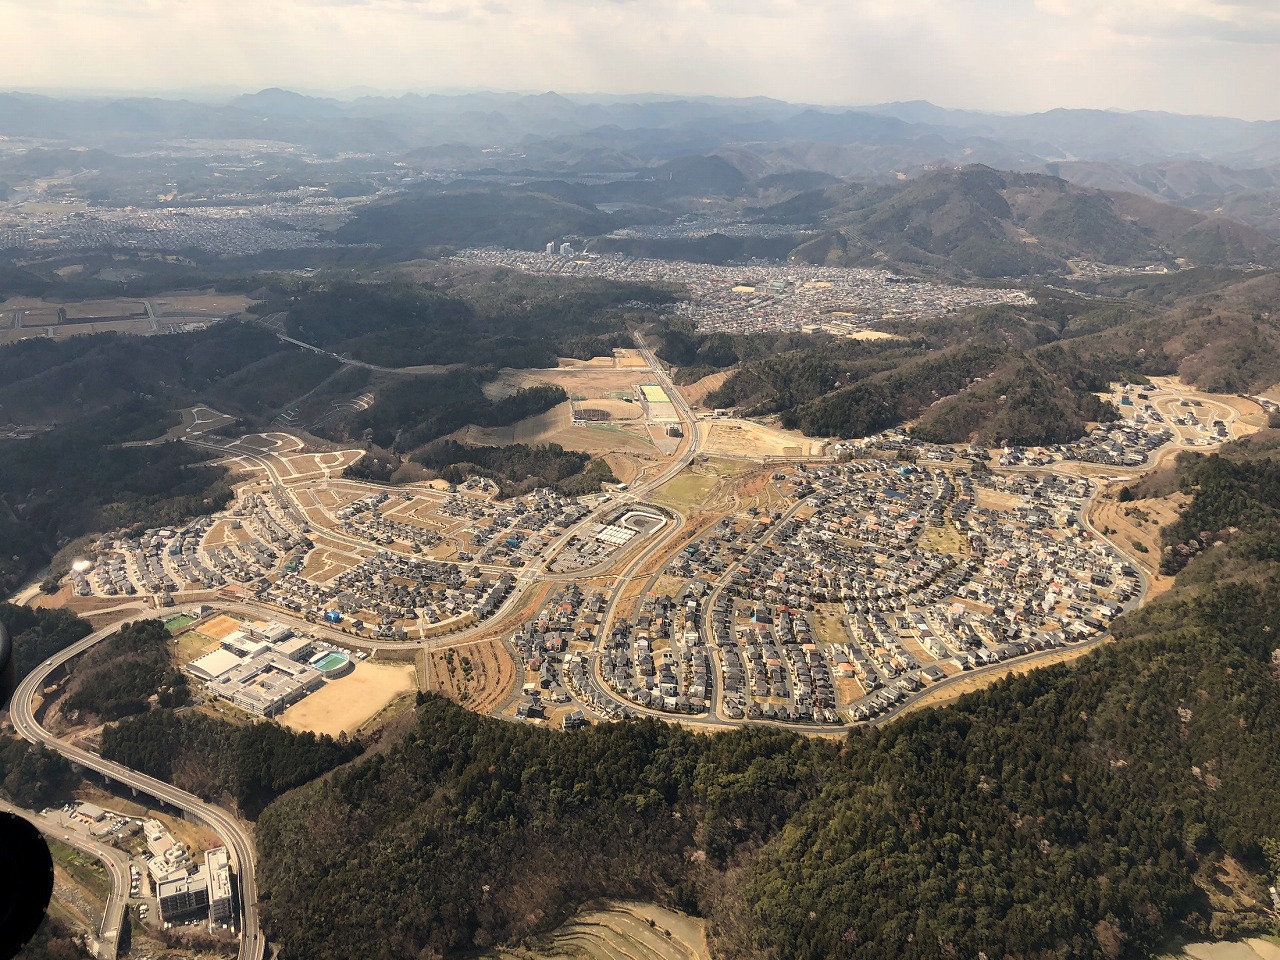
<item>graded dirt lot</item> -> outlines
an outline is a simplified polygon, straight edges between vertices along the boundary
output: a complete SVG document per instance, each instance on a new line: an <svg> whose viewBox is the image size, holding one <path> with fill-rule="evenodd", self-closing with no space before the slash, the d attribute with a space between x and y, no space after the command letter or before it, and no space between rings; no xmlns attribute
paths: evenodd
<svg viewBox="0 0 1280 960"><path fill-rule="evenodd" d="M805 456L820 453L825 441L806 437L802 434L760 424L749 420L720 418L701 421L700 426L704 435L703 451L710 455L736 456L740 457L789 456Z"/></svg>
<svg viewBox="0 0 1280 960"><path fill-rule="evenodd" d="M603 398L618 394L632 395L635 386L653 380L646 367L616 369L610 364L604 367L586 365L579 361L572 361L577 365L555 369L503 370L491 381L484 385L484 393L491 399L498 399L515 393L520 389L541 384L559 385L570 397Z"/></svg>
<svg viewBox="0 0 1280 960"><path fill-rule="evenodd" d="M640 419L643 415L643 411L638 403L616 399L603 398L581 401L577 401L577 408L580 414L590 410L600 411L609 415L611 420L629 420Z"/></svg>
<svg viewBox="0 0 1280 960"><path fill-rule="evenodd" d="M567 402L546 413L525 419L512 426L488 428L468 426L452 433L449 437L462 443L493 446L520 443L531 445L557 443L567 450L579 450L594 456L602 456L614 452L652 455L656 453L653 444L645 439L640 426L633 428L609 422L573 425L569 402Z"/></svg>
<svg viewBox="0 0 1280 960"><path fill-rule="evenodd" d="M508 697L513 690L516 678L516 666L511 655L502 641L494 637L449 648L427 651L427 691L439 693L479 713L487 713L499 707Z"/></svg>
<svg viewBox="0 0 1280 960"><path fill-rule="evenodd" d="M691 384L676 387L690 406L705 406L704 401L707 394L719 388L728 378L733 370L724 370L704 377Z"/></svg>
<svg viewBox="0 0 1280 960"><path fill-rule="evenodd" d="M287 709L279 718L283 725L292 729L336 736L343 732L352 734L397 698L414 692L417 688L416 668L409 664L386 664L363 661L356 663L352 674L325 683L323 687Z"/></svg>
<svg viewBox="0 0 1280 960"><path fill-rule="evenodd" d="M1189 494L1178 493L1162 498L1140 499L1121 504L1113 497L1118 489L1096 499L1089 514L1090 521L1099 531L1113 531L1106 536L1149 575L1147 602L1168 590L1173 582L1173 578L1159 575L1159 566L1162 549L1161 530L1176 520L1180 512L1190 500Z"/></svg>
<svg viewBox="0 0 1280 960"><path fill-rule="evenodd" d="M159 297L149 298L154 309L163 318L203 318L212 319L225 317L242 312L253 300L242 295L192 292L188 293L177 292Z"/></svg>
<svg viewBox="0 0 1280 960"><path fill-rule="evenodd" d="M69 321L80 320L87 318L112 318L146 316L146 307L140 300L130 299L105 299L61 304Z"/></svg>

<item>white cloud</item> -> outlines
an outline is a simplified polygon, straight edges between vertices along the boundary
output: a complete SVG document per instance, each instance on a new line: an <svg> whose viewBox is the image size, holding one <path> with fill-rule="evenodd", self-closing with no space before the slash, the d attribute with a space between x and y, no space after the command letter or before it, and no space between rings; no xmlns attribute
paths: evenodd
<svg viewBox="0 0 1280 960"><path fill-rule="evenodd" d="M394 90L481 87L503 89L768 95L803 101L848 104L920 97L949 105L1032 111L1060 105L1165 109L1280 118L1274 80L1279 75L1280 5L1273 0L699 0L131 0L0 0L0 19L9 37L23 37L0 58L0 87L192 88L204 85L269 86L339 89L362 85Z"/></svg>

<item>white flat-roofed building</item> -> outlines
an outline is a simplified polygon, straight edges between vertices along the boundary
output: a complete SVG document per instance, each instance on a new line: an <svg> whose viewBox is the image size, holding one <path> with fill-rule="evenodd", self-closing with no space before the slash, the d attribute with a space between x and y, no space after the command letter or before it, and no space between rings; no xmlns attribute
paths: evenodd
<svg viewBox="0 0 1280 960"><path fill-rule="evenodd" d="M276 653L296 662L307 662L314 650L314 643L311 638L304 636L292 636L276 644L275 649Z"/></svg>
<svg viewBox="0 0 1280 960"><path fill-rule="evenodd" d="M244 662L242 657L224 648L220 648L203 655L187 664L185 669L192 675L207 682L219 679Z"/></svg>
<svg viewBox="0 0 1280 960"><path fill-rule="evenodd" d="M273 645L279 644L285 641L293 635L293 630L288 626L274 621L264 623L246 624L240 629L249 639L264 641Z"/></svg>
<svg viewBox="0 0 1280 960"><path fill-rule="evenodd" d="M270 650L270 644L261 638L253 636L242 628L233 631L221 640L221 645L223 649L245 659L255 657Z"/></svg>
<svg viewBox="0 0 1280 960"><path fill-rule="evenodd" d="M262 654L242 663L208 686L209 691L256 715L263 716L274 716L323 685L324 677L319 671L307 664L300 664L274 652Z"/></svg>
<svg viewBox="0 0 1280 960"><path fill-rule="evenodd" d="M230 923L233 918L233 888L228 851L224 848L220 847L207 851L205 859L205 871L208 877L208 896L209 920L211 924Z"/></svg>

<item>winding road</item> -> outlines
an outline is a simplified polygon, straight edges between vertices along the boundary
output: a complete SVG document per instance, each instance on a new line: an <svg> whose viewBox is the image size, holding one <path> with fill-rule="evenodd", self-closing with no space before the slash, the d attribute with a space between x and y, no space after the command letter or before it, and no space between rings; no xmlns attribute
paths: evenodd
<svg viewBox="0 0 1280 960"><path fill-rule="evenodd" d="M76 848L100 861L107 867L111 883L111 891L108 897L103 918L94 937L94 952L100 960L114 960L118 956L119 938L124 926L124 915L127 904L130 881L128 856L117 848L98 842L60 823L52 817L25 810L0 800L0 810L18 815L35 825L46 837Z"/></svg>
<svg viewBox="0 0 1280 960"><path fill-rule="evenodd" d="M127 616L98 630L46 660L23 679L14 693L10 709L10 719L19 734L30 742L42 744L71 762L178 809L214 830L228 849L237 881L237 889L242 915L239 960L263 960L266 943L259 924L253 841L239 820L227 811L166 783L62 741L43 727L36 718L36 708L51 674L116 631Z"/></svg>

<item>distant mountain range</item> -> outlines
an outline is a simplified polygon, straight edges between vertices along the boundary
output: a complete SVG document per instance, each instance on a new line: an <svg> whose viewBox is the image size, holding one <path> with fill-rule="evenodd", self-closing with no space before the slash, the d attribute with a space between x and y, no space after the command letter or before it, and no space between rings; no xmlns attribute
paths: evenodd
<svg viewBox="0 0 1280 960"><path fill-rule="evenodd" d="M1271 240L1280 239L1280 122L1137 112L1058 109L1036 114L1008 115L949 109L918 101L836 109L767 99L603 97L490 93L332 99L272 88L218 103L150 98L59 99L19 93L0 94L0 135L86 149L82 163L63 163L56 154L41 154L41 164L104 169L118 157L181 148L216 152L218 140L261 145L263 151L287 145L324 157L358 154L401 161L412 170L466 180L527 177L530 182L561 180L559 198L574 203L659 204L672 195L744 196L746 184L785 203L762 214L783 223L820 223L841 232L821 238L805 255L826 261L858 260L875 253L928 264L939 255L971 262L980 274L1020 272L1089 248L1107 262L1186 260L1217 263L1275 262ZM1162 228L1128 222L1153 213L1122 193L1198 211L1191 217L1162 216ZM978 178L955 170L1011 170L996 206ZM1047 187L1046 174L1107 195ZM607 188L568 196L568 184L607 184ZM854 181L886 188L858 198ZM905 211L916 203L931 208L927 215Z"/></svg>
<svg viewBox="0 0 1280 960"><path fill-rule="evenodd" d="M817 107L762 98L570 98L554 93L523 95L497 93L359 98L343 101L270 89L217 103L145 98L60 99L20 93L0 94L0 134L59 139L119 149L123 144L148 145L174 138L273 139L319 149L397 151L450 144L523 150L527 156L547 159L566 138L580 138L583 146L608 142L647 163L731 145L769 145L770 152L798 144L894 149L905 159L982 163L1007 168L1074 161L1142 164L1173 160L1208 161L1242 169L1280 164L1280 121L1256 122L1161 113L1058 109L1036 114L1011 116L942 108L920 100L847 109ZM863 162L873 163L886 151L870 149ZM853 164L860 151L851 151L842 161Z"/></svg>

